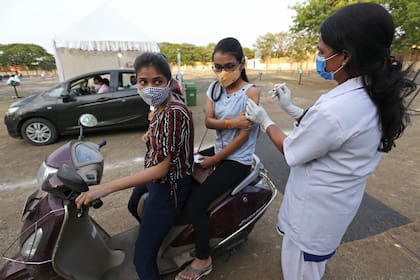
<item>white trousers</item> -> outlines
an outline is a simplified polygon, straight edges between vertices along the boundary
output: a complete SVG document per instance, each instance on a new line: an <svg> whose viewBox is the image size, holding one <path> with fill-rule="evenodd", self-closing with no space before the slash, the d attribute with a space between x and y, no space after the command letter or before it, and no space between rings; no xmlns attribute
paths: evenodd
<svg viewBox="0 0 420 280"><path fill-rule="evenodd" d="M320 262L316 262L304 261L304 257L303 253L290 239L283 235L282 247L281 254L281 258L282 268L284 280L318 280L322 278L325 271L325 267L327 260Z"/></svg>

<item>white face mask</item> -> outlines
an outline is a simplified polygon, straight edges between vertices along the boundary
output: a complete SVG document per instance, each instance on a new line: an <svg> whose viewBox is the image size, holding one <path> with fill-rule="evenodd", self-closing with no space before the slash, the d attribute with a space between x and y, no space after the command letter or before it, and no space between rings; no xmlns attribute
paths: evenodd
<svg viewBox="0 0 420 280"><path fill-rule="evenodd" d="M147 87L142 89L138 89L137 91L140 96L145 102L147 104L150 106L158 106L162 104L168 97L170 91L169 84L165 87Z"/></svg>

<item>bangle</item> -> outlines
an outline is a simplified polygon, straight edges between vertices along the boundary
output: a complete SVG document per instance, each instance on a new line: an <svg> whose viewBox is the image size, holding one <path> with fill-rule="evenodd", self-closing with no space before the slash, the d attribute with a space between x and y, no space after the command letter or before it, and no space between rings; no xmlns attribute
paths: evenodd
<svg viewBox="0 0 420 280"><path fill-rule="evenodd" d="M226 119L225 122L225 126L227 129L231 129L231 127L232 129L231 124L229 119Z"/></svg>

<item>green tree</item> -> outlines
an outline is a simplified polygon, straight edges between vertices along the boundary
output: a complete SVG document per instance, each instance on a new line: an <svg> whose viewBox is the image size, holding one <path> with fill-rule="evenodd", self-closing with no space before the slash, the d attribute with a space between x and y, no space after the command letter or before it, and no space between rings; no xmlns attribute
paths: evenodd
<svg viewBox="0 0 420 280"><path fill-rule="evenodd" d="M288 34L284 32L278 33L267 33L263 36L259 36L254 46L256 49L260 51L262 59L278 58L279 57L285 56L287 52L287 48Z"/></svg>
<svg viewBox="0 0 420 280"><path fill-rule="evenodd" d="M289 38L286 44L287 56L298 62L305 61L309 56L311 54L315 52L315 48L313 44L308 42L307 38L303 35L305 34L301 32L297 33L294 33L290 34Z"/></svg>
<svg viewBox="0 0 420 280"><path fill-rule="evenodd" d="M255 51L252 49L245 47L243 49L244 55L248 58L246 59L251 59L255 58Z"/></svg>
<svg viewBox="0 0 420 280"><path fill-rule="evenodd" d="M0 56L0 65L5 67L14 66L25 66L29 69L36 69L51 70L55 68L55 62L54 57L50 54L43 48L37 45L31 44L12 44L8 45L4 45L0 46L0 51L3 53Z"/></svg>
<svg viewBox="0 0 420 280"><path fill-rule="evenodd" d="M296 11L296 15L293 20L293 24L290 31L298 38L300 43L301 43L306 47L305 51L313 52L314 50L312 46L316 45L319 34L319 28L322 22L330 15L340 8L353 3L362 2L367 2L369 1L337 0L308 0L302 3L298 3L290 8Z"/></svg>
<svg viewBox="0 0 420 280"><path fill-rule="evenodd" d="M330 15L340 8L354 3L363 2L371 2L367 0L308 0L292 6L296 13L291 30L292 33L299 34L299 37L306 41L304 45L308 46L312 45L316 45L317 39L319 35L319 28L322 22ZM378 3L382 4L393 16L396 29L395 39L392 48L395 50L404 50L410 47L414 44L418 44L420 40L420 34L419 30L420 22L420 2L417 0L379 0Z"/></svg>
<svg viewBox="0 0 420 280"><path fill-rule="evenodd" d="M396 27L396 31L395 38L393 44L393 48L402 52L404 52L410 49L412 45L416 45L420 44L420 1L416 0L383 0L381 1L384 5L392 15L394 19L394 23Z"/></svg>
<svg viewBox="0 0 420 280"><path fill-rule="evenodd" d="M176 44L166 42L162 42L160 45L160 49L161 53L165 55L168 59L171 64L177 64L177 55L179 50L181 57L181 63L184 65L192 65L197 62L206 63L211 61L212 45L208 45L207 47L197 46L188 43Z"/></svg>

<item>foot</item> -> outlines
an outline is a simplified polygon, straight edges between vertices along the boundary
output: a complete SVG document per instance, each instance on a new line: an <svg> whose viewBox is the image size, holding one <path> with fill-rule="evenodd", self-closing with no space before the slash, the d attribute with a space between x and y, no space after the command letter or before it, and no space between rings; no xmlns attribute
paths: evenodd
<svg viewBox="0 0 420 280"><path fill-rule="evenodd" d="M175 277L175 280L195 280L199 279L204 276L209 274L212 270L212 261L210 257L208 259L204 260L196 259L191 263L182 271Z"/></svg>

